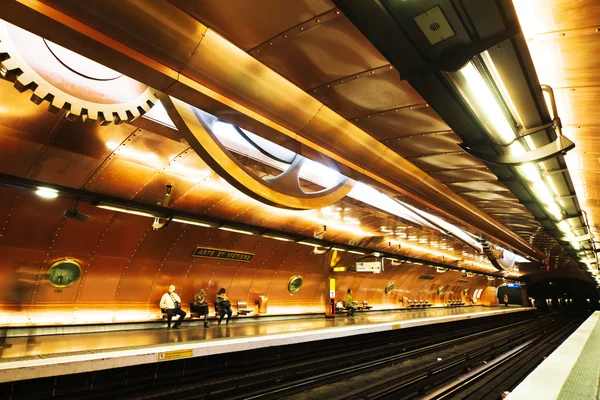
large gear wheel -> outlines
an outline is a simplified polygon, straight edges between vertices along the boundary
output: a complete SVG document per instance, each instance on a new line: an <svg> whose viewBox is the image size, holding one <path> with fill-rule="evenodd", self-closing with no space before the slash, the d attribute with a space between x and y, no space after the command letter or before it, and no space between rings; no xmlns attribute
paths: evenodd
<svg viewBox="0 0 600 400"><path fill-rule="evenodd" d="M70 120L80 119L97 121L102 125L113 123L130 122L149 111L158 100L154 89L40 37L4 21L0 20L0 76L14 83L15 88L21 92L32 90L31 102L40 105L44 100L50 102L49 111L56 112L66 109L66 118Z"/></svg>

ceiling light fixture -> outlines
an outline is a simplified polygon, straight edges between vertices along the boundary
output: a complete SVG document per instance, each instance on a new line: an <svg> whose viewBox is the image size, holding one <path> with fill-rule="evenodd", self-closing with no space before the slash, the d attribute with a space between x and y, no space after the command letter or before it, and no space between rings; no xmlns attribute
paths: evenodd
<svg viewBox="0 0 600 400"><path fill-rule="evenodd" d="M57 190L49 188L43 187L38 187L35 193L39 196L45 199L53 199L57 198L59 193Z"/></svg>
<svg viewBox="0 0 600 400"><path fill-rule="evenodd" d="M260 235L263 237L272 239L287 242L291 242L295 240L289 238L272 234L265 233L265 234Z"/></svg>
<svg viewBox="0 0 600 400"><path fill-rule="evenodd" d="M217 224L196 220L187 219L181 218L177 218L177 217L172 219L173 222L176 222L191 225L210 228L214 228L218 226Z"/></svg>
<svg viewBox="0 0 600 400"><path fill-rule="evenodd" d="M102 209L124 213L152 218L163 217L146 211L115 205L111 204L102 202L100 202L95 206Z"/></svg>
<svg viewBox="0 0 600 400"><path fill-rule="evenodd" d="M253 235L256 233L251 231L227 226L219 226L218 229L231 232L249 235Z"/></svg>

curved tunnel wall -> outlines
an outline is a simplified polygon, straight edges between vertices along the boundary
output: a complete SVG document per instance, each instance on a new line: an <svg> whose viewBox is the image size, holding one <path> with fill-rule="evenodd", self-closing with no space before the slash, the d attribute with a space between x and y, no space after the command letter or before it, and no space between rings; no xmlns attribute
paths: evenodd
<svg viewBox="0 0 600 400"><path fill-rule="evenodd" d="M347 288L353 288L354 300L366 300L376 308L400 308L404 297L444 304L449 299L467 299L478 288L486 288L489 284L485 277L463 277L457 272L435 273L435 269L422 265L408 264L392 266L388 262L383 273L373 274L346 272L334 273L331 266L352 266L358 257L347 253L330 252L324 255L314 255L310 246L213 229L174 223L161 230L152 231L150 218L112 212L81 203L78 210L91 216L85 223L65 218L62 211L72 207L74 201L62 198L43 200L31 192L7 188L0 188L0 216L3 222L0 233L0 313L5 325L77 324L144 320L160 318L159 301L169 284L175 284L186 309L197 289L206 288L211 306L219 288L226 287L235 310L236 301L246 301L249 307L258 311L254 303L260 295L269 297L268 314L324 313L328 299L328 277L336 277L337 299L343 299ZM68 257L81 263L83 274L79 280L65 288L54 287L47 279L48 268L55 262ZM245 252L256 254L250 263L190 257L196 245ZM298 292L292 294L287 291L288 280L295 275L303 276L304 284ZM394 290L386 296L384 290L389 281L395 284ZM423 275L431 276L432 280L418 278ZM444 287L444 293L438 294L440 286ZM470 289L466 297L463 290Z"/></svg>

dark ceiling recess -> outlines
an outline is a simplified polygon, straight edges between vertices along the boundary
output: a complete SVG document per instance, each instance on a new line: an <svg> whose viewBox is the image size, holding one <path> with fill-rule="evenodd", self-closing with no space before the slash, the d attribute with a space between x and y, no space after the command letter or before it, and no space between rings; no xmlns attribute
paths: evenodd
<svg viewBox="0 0 600 400"><path fill-rule="evenodd" d="M548 102L544 99L544 91L552 99L551 89L543 88L540 84L511 0L492 0L470 1L448 0L397 1L391 0L332 0L335 4L393 65L404 79L418 92L462 140L463 150L476 157L479 153L481 160L518 199L535 218L546 232L558 242L572 259L588 272L590 280L594 279L591 272L597 265L594 245L589 236L589 226L580 206L563 156L572 146L567 138L562 137L560 119L552 100ZM483 84L508 125L512 140L499 141L493 132L495 127L477 109L477 96L469 98L463 87L476 86L467 79L464 71L472 66L481 77ZM525 166L535 168L536 179L524 173L524 161L519 166L511 162L490 162L490 160L514 160L519 153L524 160L530 159ZM548 194L549 203L543 200L535 185L543 185ZM515 150L513 143L523 147L521 152ZM462 76L462 82L455 76Z"/></svg>

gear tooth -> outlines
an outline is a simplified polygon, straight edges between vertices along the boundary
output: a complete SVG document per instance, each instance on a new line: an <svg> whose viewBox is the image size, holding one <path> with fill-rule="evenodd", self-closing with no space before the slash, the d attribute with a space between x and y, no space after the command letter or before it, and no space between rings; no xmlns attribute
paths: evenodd
<svg viewBox="0 0 600 400"><path fill-rule="evenodd" d="M2 64L8 71L14 70L18 68L19 68L18 61L14 58L10 58L8 59L3 61Z"/></svg>
<svg viewBox="0 0 600 400"><path fill-rule="evenodd" d="M141 115L140 111L136 108L132 108L127 110L128 115L131 114L129 121L130 122L135 119L136 119L141 116Z"/></svg>
<svg viewBox="0 0 600 400"><path fill-rule="evenodd" d="M52 106L58 109L62 109L65 108L66 103L66 99L61 95L55 95L54 99L52 101Z"/></svg>
<svg viewBox="0 0 600 400"><path fill-rule="evenodd" d="M99 115L98 110L97 108L90 108L92 107L88 108L88 119L95 121L96 121L99 119Z"/></svg>
<svg viewBox="0 0 600 400"><path fill-rule="evenodd" d="M69 112L77 117L81 116L82 112L82 108L81 105L77 104L71 104L71 106Z"/></svg>
<svg viewBox="0 0 600 400"><path fill-rule="evenodd" d="M40 85L35 89L34 94L39 97L39 98L44 99L50 94L50 89L49 91L48 85L44 84L42 85Z"/></svg>
<svg viewBox="0 0 600 400"><path fill-rule="evenodd" d="M139 107L140 107L145 111L143 112L148 112L152 107L145 101L141 103Z"/></svg>
<svg viewBox="0 0 600 400"><path fill-rule="evenodd" d="M17 77L17 80L22 86L27 88L32 82L33 84L33 77L31 74L24 72Z"/></svg>
<svg viewBox="0 0 600 400"><path fill-rule="evenodd" d="M98 120L100 125L103 126L109 125L109 124L113 122L113 117L111 113L98 112Z"/></svg>

